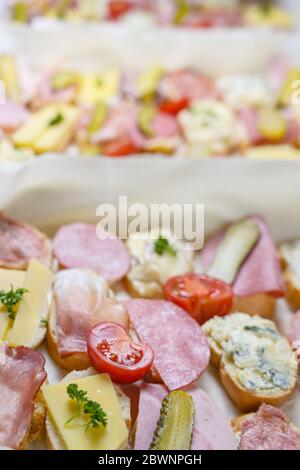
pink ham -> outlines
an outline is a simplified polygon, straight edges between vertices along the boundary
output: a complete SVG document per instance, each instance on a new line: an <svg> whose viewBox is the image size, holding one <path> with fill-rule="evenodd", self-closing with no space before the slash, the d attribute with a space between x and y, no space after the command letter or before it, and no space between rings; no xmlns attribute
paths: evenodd
<svg viewBox="0 0 300 470"><path fill-rule="evenodd" d="M125 138L131 141L136 148L143 148L146 140L139 130L137 120L137 109L132 103L123 103L113 109L112 109L106 122L99 132L96 133L93 137L93 143L107 143L112 142L121 138Z"/></svg>
<svg viewBox="0 0 300 470"><path fill-rule="evenodd" d="M0 350L0 445L9 447L17 450L25 437L31 421L33 410L33 402L39 390L47 375L44 369L45 360L41 354L25 347L10 348L6 343L0 343Z"/></svg>
<svg viewBox="0 0 300 470"><path fill-rule="evenodd" d="M291 424L288 419L281 410L265 404L264 403L256 414L252 415L243 423L241 431L240 450L300 450L300 431L293 426Z"/></svg>
<svg viewBox="0 0 300 470"><path fill-rule="evenodd" d="M248 218L258 224L261 233L260 238L256 245L240 269L233 286L234 295L238 296L245 297L261 293L269 294L275 297L283 297L285 290L284 282L277 258L276 249L270 230L266 221L261 216L252 216ZM226 228L224 228L205 244L202 254L202 260L205 268L209 267L213 259L218 247L224 236Z"/></svg>
<svg viewBox="0 0 300 470"><path fill-rule="evenodd" d="M239 116L241 123L244 127L246 133L247 141L249 145L257 145L263 142L263 138L258 128L258 114L257 110L246 107L242 107L239 112Z"/></svg>
<svg viewBox="0 0 300 470"><path fill-rule="evenodd" d="M192 383L204 372L208 365L210 356L210 352L206 338L197 322L193 319L181 308L167 301L155 300L145 300L140 299L125 301L124 304L127 310L131 321L141 341L149 344L152 348L154 352L154 366L157 370L162 380L170 390L174 390Z"/></svg>
<svg viewBox="0 0 300 470"><path fill-rule="evenodd" d="M50 104L57 103L72 103L76 97L77 87L73 85L61 90L54 90L51 83L53 75L59 68L55 68L47 71L41 79L37 87L37 92L36 92L31 105L35 108L39 108Z"/></svg>
<svg viewBox="0 0 300 470"><path fill-rule="evenodd" d="M186 99L190 101L212 98L218 98L218 92L215 87L213 81L209 78L204 76L197 72L186 70L171 72L162 80L160 86L160 92L162 97L173 101L180 101Z"/></svg>
<svg viewBox="0 0 300 470"><path fill-rule="evenodd" d="M9 103L4 104L0 104L0 128L1 128L7 131L11 131L15 130L22 125L25 120L27 115L27 111L23 106L16 104L7 102Z"/></svg>
<svg viewBox="0 0 300 470"><path fill-rule="evenodd" d="M166 113L160 112L155 117L152 123L152 129L155 137L164 138L174 137L174 136L178 134L179 130L179 126L177 120L174 116L171 115Z"/></svg>
<svg viewBox="0 0 300 470"><path fill-rule="evenodd" d="M90 328L94 325L101 322L113 322L121 324L127 331L129 328L129 323L128 316L123 307L107 297L107 285L103 278L92 271L83 269L69 269L60 271L56 275L53 291L54 297L56 316L57 343L60 356L64 358L76 353L86 353L87 347L87 338Z"/></svg>
<svg viewBox="0 0 300 470"><path fill-rule="evenodd" d="M54 237L53 244L54 253L62 267L69 268L89 268L103 276L110 284L112 284L122 279L126 274L130 267L130 258L127 250L123 242L114 237L103 232L100 239L96 236L96 225L76 223L62 226Z"/></svg>
<svg viewBox="0 0 300 470"><path fill-rule="evenodd" d="M50 242L46 236L31 226L22 222L12 219L0 212L0 267L5 268L25 270L33 257L48 267L50 267L52 256L52 252Z"/></svg>
<svg viewBox="0 0 300 470"><path fill-rule="evenodd" d="M234 435L229 422L224 415L206 393L201 389L194 387L190 387L185 390L193 397L195 409L194 427L191 450L236 450L237 447ZM139 406L139 412L136 427L135 449L140 450L147 450L150 446L160 413L161 404L163 399L168 393L164 386L153 384L143 384L141 388Z"/></svg>
<svg viewBox="0 0 300 470"><path fill-rule="evenodd" d="M289 333L289 338L293 346L296 351L298 357L300 358L300 311L295 314L293 314L290 324Z"/></svg>

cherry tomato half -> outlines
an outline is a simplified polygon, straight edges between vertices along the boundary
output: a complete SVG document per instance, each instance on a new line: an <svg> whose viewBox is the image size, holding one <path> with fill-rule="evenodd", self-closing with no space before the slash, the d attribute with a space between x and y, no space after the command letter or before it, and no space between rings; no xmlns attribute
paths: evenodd
<svg viewBox="0 0 300 470"><path fill-rule="evenodd" d="M138 153L139 149L132 141L129 137L125 137L125 136L117 139L104 145L103 150L103 154L110 157L118 157L127 156L136 153Z"/></svg>
<svg viewBox="0 0 300 470"><path fill-rule="evenodd" d="M177 101L174 101L167 99L162 100L159 106L160 110L161 111L172 115L176 115L181 111L187 107L189 106L189 101L186 97Z"/></svg>
<svg viewBox="0 0 300 470"><path fill-rule="evenodd" d="M109 7L109 18L113 20L117 20L124 15L130 11L132 7L131 2L124 0L110 0Z"/></svg>
<svg viewBox="0 0 300 470"><path fill-rule="evenodd" d="M127 333L120 325L113 323L99 323L90 330L88 338L88 353L92 364L100 373L108 373L114 382L122 384L128 384L139 380L148 372L152 365L153 361L153 352L149 345L133 343Z"/></svg>
<svg viewBox="0 0 300 470"><path fill-rule="evenodd" d="M214 316L224 316L229 312L232 305L233 294L231 286L217 279L202 275L193 273L171 278L165 285L165 295L168 300L185 309L197 321L202 324Z"/></svg>

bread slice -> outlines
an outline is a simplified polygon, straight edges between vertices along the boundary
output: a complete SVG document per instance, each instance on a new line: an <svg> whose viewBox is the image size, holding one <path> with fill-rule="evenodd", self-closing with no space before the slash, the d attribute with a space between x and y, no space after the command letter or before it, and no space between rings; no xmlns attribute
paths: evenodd
<svg viewBox="0 0 300 470"><path fill-rule="evenodd" d="M227 393L239 408L245 412L254 411L263 403L275 406L281 406L291 395L296 385L297 379L297 361L296 356L287 340L279 334L274 323L257 316L253 317L243 313L237 313L224 317L215 317L204 324L203 329L207 337L211 350L211 362L220 368L220 379Z"/></svg>
<svg viewBox="0 0 300 470"><path fill-rule="evenodd" d="M238 296L234 297L233 304L231 311L233 312L242 312L246 313L250 315L256 315L260 316L264 318L271 319L274 315L275 310L276 306L276 299L272 296L264 293L245 297L240 297Z"/></svg>
<svg viewBox="0 0 300 470"><path fill-rule="evenodd" d="M51 419L48 413L46 413L46 419L45 423L46 427L46 440L48 449L53 450L66 450L64 444L57 431L54 424ZM131 422L131 417L130 400L125 394L119 386L114 385L115 390L117 394L120 404L123 416L127 426L130 430ZM61 382L68 382L93 375L97 373L92 367L84 371L74 371L68 374Z"/></svg>
<svg viewBox="0 0 300 470"><path fill-rule="evenodd" d="M279 246L278 253L279 257L284 276L287 291L286 292L286 298L288 302L294 310L300 310L300 241L294 241L296 242L286 243Z"/></svg>
<svg viewBox="0 0 300 470"><path fill-rule="evenodd" d="M239 447L241 442L242 434L242 430L244 423L245 423L250 420L256 416L256 413L247 413L249 414L244 414L236 417L231 420L231 426L235 435L235 436ZM290 428L298 434L300 434L300 429L298 428L287 418L287 422L289 423ZM281 417L285 417L283 413L279 410L274 410L283 415ZM285 435L281 430L281 434L284 436ZM263 405L263 406L265 410L265 405ZM261 407L259 411L261 411ZM267 420L268 422L268 418L266 418Z"/></svg>
<svg viewBox="0 0 300 470"><path fill-rule="evenodd" d="M223 386L227 393L241 411L248 412L258 409L261 404L263 403L277 407L279 407L286 401L287 401L293 392L296 383L293 383L287 391L279 391L275 390L264 394L263 391L257 391L249 390L240 384L232 370L225 356L222 360L220 366L220 379Z"/></svg>
<svg viewBox="0 0 300 470"><path fill-rule="evenodd" d="M50 307L48 327L47 338L47 343L48 351L54 362L63 368L68 371L79 370L86 370L91 366L89 358L87 353L76 353L64 358L61 357L58 351L57 339L56 314L56 309L54 299L53 299Z"/></svg>
<svg viewBox="0 0 300 470"><path fill-rule="evenodd" d="M33 412L31 422L27 432L24 438L19 447L19 450L23 450L28 449L31 443L35 441L43 438L45 427L45 423L46 409L44 403L42 399L41 392L39 392L34 402L33 407Z"/></svg>

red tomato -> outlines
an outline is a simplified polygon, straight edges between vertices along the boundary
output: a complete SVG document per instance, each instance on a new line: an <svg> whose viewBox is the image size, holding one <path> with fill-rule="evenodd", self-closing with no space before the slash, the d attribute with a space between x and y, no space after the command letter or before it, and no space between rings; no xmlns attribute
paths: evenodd
<svg viewBox="0 0 300 470"><path fill-rule="evenodd" d="M109 18L115 20L119 19L120 17L124 15L131 10L132 6L131 6L130 2L129 2L125 0L110 0L109 7Z"/></svg>
<svg viewBox="0 0 300 470"><path fill-rule="evenodd" d="M114 157L119 157L126 156L139 152L139 149L129 137L124 136L104 145L103 150L103 154L107 156Z"/></svg>
<svg viewBox="0 0 300 470"><path fill-rule="evenodd" d="M173 101L166 99L161 102L159 106L161 112L168 113L168 114L177 115L180 111L189 106L189 100L186 98L184 98L178 101Z"/></svg>
<svg viewBox="0 0 300 470"><path fill-rule="evenodd" d="M187 274L171 278L165 285L165 294L167 299L172 302L183 308L202 325L204 323L215 315L222 316L226 315L231 310L233 295L231 286L219 280L204 275L192 274Z"/></svg>
<svg viewBox="0 0 300 470"><path fill-rule="evenodd" d="M153 352L149 345L133 343L123 328L119 325L114 323L99 323L90 330L88 338L88 353L92 364L100 373L108 373L113 381L117 383L127 384L135 382L142 378L151 368L153 361Z"/></svg>

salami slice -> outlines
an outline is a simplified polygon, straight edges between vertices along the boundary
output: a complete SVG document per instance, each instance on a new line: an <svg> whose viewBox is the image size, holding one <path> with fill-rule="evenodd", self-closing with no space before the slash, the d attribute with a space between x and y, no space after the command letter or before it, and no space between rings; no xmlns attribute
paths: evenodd
<svg viewBox="0 0 300 470"><path fill-rule="evenodd" d="M102 275L106 281L112 284L122 279L126 274L130 267L130 258L124 243L111 235L103 233L100 238L97 237L96 226L92 224L75 223L63 226L59 229L54 238L53 243L54 254L62 267L69 268L88 268Z"/></svg>
<svg viewBox="0 0 300 470"><path fill-rule="evenodd" d="M252 415L243 423L241 431L240 450L300 450L300 431L292 425L282 411L269 405L263 404L256 414Z"/></svg>
<svg viewBox="0 0 300 470"><path fill-rule="evenodd" d="M245 297L261 293L272 295L275 297L282 297L285 291L284 282L278 261L276 252L276 248L269 228L267 223L261 216L253 216L248 218L259 225L261 235L258 242L242 266L233 285L234 294L237 296ZM209 267L212 261L218 247L224 236L226 228L220 231L211 239L207 242L202 252L202 260L205 268Z"/></svg>
<svg viewBox="0 0 300 470"><path fill-rule="evenodd" d="M41 354L26 347L9 348L6 343L0 343L0 445L9 447L17 450L25 437L29 427L33 410L33 401L47 375L44 369L45 360Z"/></svg>
<svg viewBox="0 0 300 470"><path fill-rule="evenodd" d="M0 212L0 267L4 268L26 270L31 259L35 258L48 267L51 265L52 255L51 245L49 239L43 234L34 228L27 224L10 218Z"/></svg>
<svg viewBox="0 0 300 470"><path fill-rule="evenodd" d="M169 302L160 300L145 300L140 299L124 301L124 304L127 310L132 323L136 331L142 342L148 343L152 348L154 352L154 365L163 381L169 390L174 390L185 386L195 381L204 371L208 366L210 355L209 347L206 338L197 322L188 315L184 310Z"/></svg>
<svg viewBox="0 0 300 470"><path fill-rule="evenodd" d="M236 450L237 446L234 435L229 422L210 397L201 389L194 387L190 387L185 390L193 397L195 409L193 436L191 450ZM150 446L160 413L161 404L163 399L168 392L164 386L155 384L143 384L141 387L139 405L139 410L136 428L135 449L140 450L147 450Z"/></svg>

